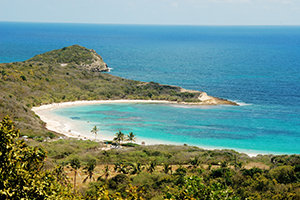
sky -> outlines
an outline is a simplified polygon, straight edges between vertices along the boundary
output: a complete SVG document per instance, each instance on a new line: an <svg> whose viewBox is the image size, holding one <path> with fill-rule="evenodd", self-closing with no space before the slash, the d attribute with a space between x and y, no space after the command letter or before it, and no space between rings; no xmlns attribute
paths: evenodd
<svg viewBox="0 0 300 200"><path fill-rule="evenodd" d="M148 24L171 25L300 25L300 0L0 0L0 21L37 22L81 23L114 24Z"/></svg>

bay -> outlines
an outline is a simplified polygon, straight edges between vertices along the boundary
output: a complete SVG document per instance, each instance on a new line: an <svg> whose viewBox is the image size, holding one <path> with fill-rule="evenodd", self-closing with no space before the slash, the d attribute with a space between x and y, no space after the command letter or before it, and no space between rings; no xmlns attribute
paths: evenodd
<svg viewBox="0 0 300 200"><path fill-rule="evenodd" d="M99 109L101 115L90 118L90 113L77 113L81 108L72 108L74 113L67 115L62 108L61 113L77 124L82 119L88 118L92 123L87 127L86 121L83 125L86 132L94 124L99 124L105 133L112 135L118 130L132 131L145 140L157 139L166 143L185 143L198 146L222 148L232 148L237 150L267 153L286 153L291 154L300 152L299 138L300 134L300 74L300 26L176 26L132 25L68 24L34 23L0 22L0 62L9 62L22 61L30 58L37 54L75 44L81 45L95 50L113 70L110 73L121 77L144 81L150 81L179 86L188 89L204 91L210 95L224 98L239 102L244 106L236 107L231 106L197 107L153 104L103 105L84 109ZM111 111L102 113L102 109Z"/></svg>

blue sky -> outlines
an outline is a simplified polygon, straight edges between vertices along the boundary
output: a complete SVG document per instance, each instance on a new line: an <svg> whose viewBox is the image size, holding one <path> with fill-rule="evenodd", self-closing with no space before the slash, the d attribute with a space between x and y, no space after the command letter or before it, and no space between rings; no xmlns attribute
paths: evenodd
<svg viewBox="0 0 300 200"><path fill-rule="evenodd" d="M32 0L0 0L0 21L46 22L79 23L123 24L162 24L197 25L300 25L300 0L127 0Z"/></svg>

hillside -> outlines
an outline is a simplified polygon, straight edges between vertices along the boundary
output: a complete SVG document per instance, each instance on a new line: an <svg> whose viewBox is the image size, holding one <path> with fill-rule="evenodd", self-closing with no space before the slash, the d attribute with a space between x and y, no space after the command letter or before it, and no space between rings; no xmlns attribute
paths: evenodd
<svg viewBox="0 0 300 200"><path fill-rule="evenodd" d="M60 64L61 66L65 66L69 64L74 65L77 67L81 67L92 71L95 72L105 72L109 71L109 69L106 63L104 63L102 57L95 52L95 51L91 49L87 49L78 45L72 45L74 46L65 47L61 49L57 50L50 51L43 54L37 55L27 61L31 61L40 62L51 64Z"/></svg>
<svg viewBox="0 0 300 200"><path fill-rule="evenodd" d="M209 96L203 92L185 90L176 86L162 85L158 83L129 80L101 72L109 70L101 57L93 50L89 50L78 45L67 47L38 55L26 61L0 64L0 119L9 114L13 120L24 135L40 135L44 136L50 134L44 127L44 123L31 111L31 107L46 104L80 100L104 100L127 99L165 100L174 101L181 103L208 105L224 104L237 105L237 104L226 100Z"/></svg>

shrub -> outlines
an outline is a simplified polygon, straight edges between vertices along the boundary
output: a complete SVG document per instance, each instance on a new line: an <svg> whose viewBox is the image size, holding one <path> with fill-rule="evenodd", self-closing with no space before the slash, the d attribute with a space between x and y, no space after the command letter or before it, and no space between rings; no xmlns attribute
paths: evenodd
<svg viewBox="0 0 300 200"><path fill-rule="evenodd" d="M48 131L46 134L46 136L51 138L52 139L56 137L56 136L57 135L52 132Z"/></svg>
<svg viewBox="0 0 300 200"><path fill-rule="evenodd" d="M270 176L274 178L280 183L286 184L295 182L297 179L295 175L295 174L294 170L292 166L280 166L274 169L270 170Z"/></svg>
<svg viewBox="0 0 300 200"><path fill-rule="evenodd" d="M121 144L121 146L130 147L136 147L141 145L134 143L123 143L125 144Z"/></svg>
<svg viewBox="0 0 300 200"><path fill-rule="evenodd" d="M19 77L24 81L28 81L27 80L26 76L23 75Z"/></svg>

